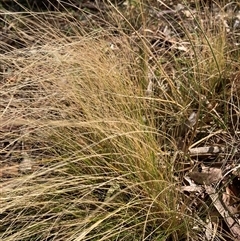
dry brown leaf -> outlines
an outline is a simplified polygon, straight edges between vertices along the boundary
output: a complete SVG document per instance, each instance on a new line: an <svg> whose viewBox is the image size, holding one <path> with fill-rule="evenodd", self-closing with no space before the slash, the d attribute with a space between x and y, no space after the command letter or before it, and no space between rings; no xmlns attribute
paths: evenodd
<svg viewBox="0 0 240 241"><path fill-rule="evenodd" d="M203 185L203 184L210 185L214 183L220 182L223 177L222 170L219 168L217 168L202 166L202 170L201 172L195 171L193 171L188 174L189 176L195 183Z"/></svg>
<svg viewBox="0 0 240 241"><path fill-rule="evenodd" d="M200 186L183 186L179 189L182 191L191 192L199 192L199 193L203 191L203 188Z"/></svg>

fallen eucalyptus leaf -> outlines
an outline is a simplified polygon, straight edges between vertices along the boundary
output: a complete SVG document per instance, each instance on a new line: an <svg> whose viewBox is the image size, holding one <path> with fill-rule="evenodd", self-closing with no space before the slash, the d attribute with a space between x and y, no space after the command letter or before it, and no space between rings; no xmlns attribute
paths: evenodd
<svg viewBox="0 0 240 241"><path fill-rule="evenodd" d="M203 166L202 168L202 172L194 171L193 171L188 174L189 176L195 183L203 185L203 184L210 185L214 183L216 183L222 180L223 176L222 171L220 168L215 168L211 167L211 168Z"/></svg>

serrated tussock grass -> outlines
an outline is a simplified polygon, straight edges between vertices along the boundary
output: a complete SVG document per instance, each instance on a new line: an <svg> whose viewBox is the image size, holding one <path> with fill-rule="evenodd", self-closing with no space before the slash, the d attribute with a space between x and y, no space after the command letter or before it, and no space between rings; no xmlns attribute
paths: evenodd
<svg viewBox="0 0 240 241"><path fill-rule="evenodd" d="M181 26L189 43L188 50L181 55L165 52L160 56L156 56L147 37L137 34L138 40L125 33L125 29L117 28L118 34L113 34L113 24L104 29L101 27L86 31L77 20L71 21L65 15L57 14L59 18L56 22L68 22L69 29L63 29L56 25L54 21L45 26L42 16L29 12L29 16L17 14L5 18L24 28L24 32L15 28L14 35L22 37L22 48L15 49L3 44L1 57L2 71L1 90L3 94L1 112L1 130L5 141L21 142L21 151L12 149L3 158L3 164L22 158L22 153L26 152L32 160L31 172L19 173L4 179L1 183L1 196L0 215L1 219L0 238L5 241L16 240L183 240L187 237L197 240L198 230L194 231L193 226L200 228L204 225L192 212L188 207L189 200L179 192L184 158L178 156L180 138L185 139L184 151L198 143L207 143L208 135L220 129L226 130L229 122L236 129L232 122L237 120L228 118L229 108L237 113L239 107L236 103L238 97L232 88L231 78L237 70L236 60L240 53L233 49L229 50L224 31L210 31L195 19L198 29L192 34L187 26ZM146 95L148 83L148 71L152 68L153 74L159 78L152 95ZM185 123L193 111L197 113L197 126L187 135ZM143 5L141 5L139 16L145 19ZM197 128L201 128L206 131L197 135ZM112 19L124 20L123 15L117 18L113 15ZM167 62L159 62L160 58L167 58ZM232 134L229 130L228 137L232 139ZM151 57L151 65L147 62ZM233 103L228 105L230 99Z"/></svg>
<svg viewBox="0 0 240 241"><path fill-rule="evenodd" d="M146 118L151 111L142 86L133 71L136 54L131 50L127 36L123 36L117 50L111 50L111 42L104 40L104 34L96 36L80 36L70 39L70 37L60 38L56 35L54 41L43 41L43 44L11 51L2 55L4 65L10 71L2 88L6 96L5 103L7 107L1 116L1 128L9 131L8 136L14 137L14 128L21 129L19 140L23 143L25 151L31 156L33 164L30 174L18 175L1 183L1 240L112 240L116 239L133 240L169 235L176 232L181 224L182 215L175 216L178 212L176 203L178 195L175 191L175 185L169 165L159 153L158 134L151 119ZM18 152L14 155L22 155Z"/></svg>

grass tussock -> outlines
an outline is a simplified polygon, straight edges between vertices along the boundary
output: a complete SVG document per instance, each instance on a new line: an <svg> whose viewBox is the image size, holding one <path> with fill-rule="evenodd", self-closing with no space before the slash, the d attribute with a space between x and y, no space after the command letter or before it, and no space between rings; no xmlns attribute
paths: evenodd
<svg viewBox="0 0 240 241"><path fill-rule="evenodd" d="M185 25L173 20L183 37L176 38L180 45L172 44L170 48L162 44L157 52L151 41L157 36L150 36L135 29L134 21L111 5L112 9L107 18L113 22L104 27L90 23L91 27L87 30L81 26L82 22L59 13L43 14L30 13L26 14L6 14L5 25L12 21L12 34L21 38L21 48L14 48L5 43L1 49L1 145L1 181L0 216L1 220L0 237L3 241L19 240L198 240L205 225L206 209L192 210L191 198L179 190L184 181L183 177L192 164L187 154L189 148L214 143L235 146L237 141L239 104L238 100L239 71L238 67L239 51L233 44L228 41L223 22L206 25L200 22L196 13L192 13L192 22ZM139 13L139 18L147 28L150 23L144 13L147 3L139 5L126 5ZM188 119L193 112L195 116L193 125ZM31 160L28 168L22 164L27 159ZM222 235L219 231L218 236L221 241ZM47 26L42 24L49 19ZM57 25L63 23L64 27Z"/></svg>
<svg viewBox="0 0 240 241"><path fill-rule="evenodd" d="M75 40L67 39L63 42L47 43L39 47L14 51L4 56L5 64L15 62L11 76L2 87L8 97L13 96L10 100L6 98L6 110L3 114L1 128L12 129L16 126L21 129L20 141L24 139L25 152L34 157L34 172L28 175L16 177L2 184L2 200L6 205L1 206L3 225L2 240L50 239L55 237L59 240L93 240L121 238L127 240L141 239L156 233L160 236L170 227L174 233L181 222L181 217L176 218L175 202L177 194L173 191L175 185L170 175L166 172L167 162L157 155L159 147L156 139L157 133L150 120L145 121L148 110L148 102L144 97L144 92L129 68L135 60L136 56L129 48L127 39L122 41L117 51L111 50L109 43L101 37L92 38L81 36ZM159 162L165 163L164 168L159 168ZM134 232L136 237L131 237Z"/></svg>

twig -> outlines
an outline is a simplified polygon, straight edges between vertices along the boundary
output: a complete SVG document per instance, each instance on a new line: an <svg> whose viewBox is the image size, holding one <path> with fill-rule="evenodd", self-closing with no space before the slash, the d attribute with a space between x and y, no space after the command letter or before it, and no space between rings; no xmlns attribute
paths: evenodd
<svg viewBox="0 0 240 241"><path fill-rule="evenodd" d="M208 194L212 201L214 206L225 221L229 229L236 240L240 240L240 229L239 220L235 220L235 219L231 217L231 215L227 209L224 206L221 201L219 197L219 195L213 187L205 185L205 189L207 194Z"/></svg>

